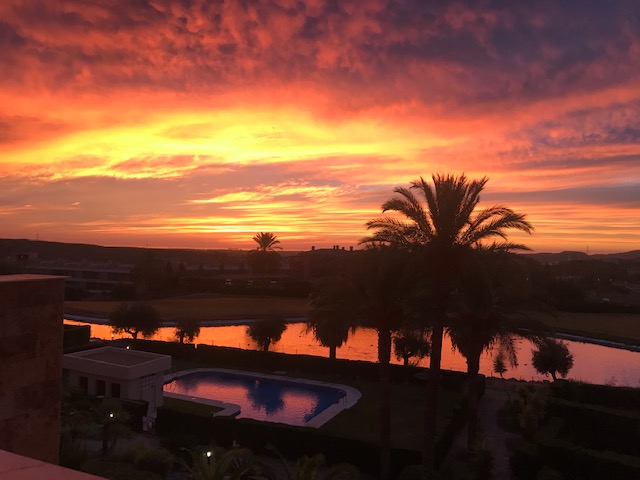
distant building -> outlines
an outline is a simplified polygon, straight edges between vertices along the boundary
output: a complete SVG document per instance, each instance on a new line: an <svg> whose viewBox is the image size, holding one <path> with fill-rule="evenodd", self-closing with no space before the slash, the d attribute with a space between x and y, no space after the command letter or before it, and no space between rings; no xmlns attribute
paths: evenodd
<svg viewBox="0 0 640 480"><path fill-rule="evenodd" d="M126 264L115 264L52 262L41 262L36 268L40 274L62 276L67 277L67 287L73 288L92 293L110 293L117 287L126 287L133 288L133 283L130 277L131 270L133 266Z"/></svg>
<svg viewBox="0 0 640 480"><path fill-rule="evenodd" d="M348 275L350 254L353 252L353 247L346 248L335 245L330 249L315 249L313 246L310 251L302 252L295 257L290 257L290 264L291 276L305 280L322 277L344 277Z"/></svg>

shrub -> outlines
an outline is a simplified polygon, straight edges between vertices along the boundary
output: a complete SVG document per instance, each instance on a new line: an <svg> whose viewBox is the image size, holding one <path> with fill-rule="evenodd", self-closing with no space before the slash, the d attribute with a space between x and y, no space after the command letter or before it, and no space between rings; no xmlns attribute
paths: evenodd
<svg viewBox="0 0 640 480"><path fill-rule="evenodd" d="M566 380L558 380L551 385L551 389L553 396L567 400L575 401L614 408L620 408L630 410L640 410L640 389L627 387L617 387L606 385L598 385Z"/></svg>
<svg viewBox="0 0 640 480"><path fill-rule="evenodd" d="M565 434L572 442L589 449L611 451L640 457L640 413L618 411L604 407L585 405L560 399L551 399L548 405L549 413L563 418L565 426Z"/></svg>
<svg viewBox="0 0 640 480"><path fill-rule="evenodd" d="M603 453L578 446L565 441L558 440L542 441L538 447L541 457L545 463L562 473L566 478L588 480L614 479L619 480L637 480L640 476L640 458L608 452Z"/></svg>

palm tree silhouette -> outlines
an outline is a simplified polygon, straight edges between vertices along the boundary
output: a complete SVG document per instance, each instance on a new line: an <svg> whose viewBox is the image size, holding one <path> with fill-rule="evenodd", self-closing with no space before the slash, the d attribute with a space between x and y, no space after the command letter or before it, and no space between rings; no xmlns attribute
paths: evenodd
<svg viewBox="0 0 640 480"><path fill-rule="evenodd" d="M272 273L278 270L280 262L280 256L275 250L281 250L281 247L277 246L280 242L274 234L270 232L260 232L252 238L257 244L256 249L248 253L247 260L253 273Z"/></svg>
<svg viewBox="0 0 640 480"><path fill-rule="evenodd" d="M258 245L257 250L265 252L273 251L277 249L281 249L280 247L275 245L281 243L274 234L270 232L260 232L252 238Z"/></svg>
<svg viewBox="0 0 640 480"><path fill-rule="evenodd" d="M502 206L494 206L476 211L482 191L488 180L487 176L477 180L469 180L466 176L436 174L431 177L433 185L422 178L411 183L410 187L396 187L393 191L397 194L382 205L382 212L397 212L406 219L388 215L368 221L366 227L375 232L363 239L363 243L395 245L409 249L417 255L429 283L433 314L432 323L432 350L430 360L430 377L426 397L425 438L423 448L423 463L426 468L433 468L439 384L441 376L441 361L442 339L449 301L454 280L464 268L471 252L476 248L494 251L526 250L526 246L508 241L506 231L512 229L531 233L532 227L522 215Z"/></svg>
<svg viewBox="0 0 640 480"><path fill-rule="evenodd" d="M380 368L380 405L381 479L386 480L390 474L391 428L390 393L390 372L389 368L392 344L392 334L400 329L404 319L403 298L407 288L406 281L406 267L409 257L406 252L393 247L377 247L359 252L353 271L355 294L353 299L359 307L358 316L358 323L363 326L376 329L378 336L378 360Z"/></svg>
<svg viewBox="0 0 640 480"><path fill-rule="evenodd" d="M516 281L515 276L518 270L505 268L515 264L516 260L512 254L489 252L476 250L461 280L458 284L454 298L453 314L447 330L453 346L466 358L467 366L468 396L467 400L468 412L468 429L467 448L470 453L477 446L478 426L478 404L480 359L483 351L496 347L503 362L505 357L512 366L517 366L517 356L514 342L513 327L506 313L509 303L509 290L500 288L500 282Z"/></svg>

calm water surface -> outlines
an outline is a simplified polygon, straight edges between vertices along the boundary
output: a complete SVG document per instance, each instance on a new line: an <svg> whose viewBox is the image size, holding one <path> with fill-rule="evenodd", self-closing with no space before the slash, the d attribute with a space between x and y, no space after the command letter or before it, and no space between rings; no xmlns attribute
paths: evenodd
<svg viewBox="0 0 640 480"><path fill-rule="evenodd" d="M640 387L640 353L626 350L567 340L567 344L574 357L574 367L569 373L568 378L594 383L621 385ZM305 325L301 323L288 324L280 342L270 348L274 351L295 354L301 353L328 357L328 349L319 345L311 334L305 334ZM246 326L234 326L202 327L200 335L196 338L195 343L251 349L256 349L255 345L246 333ZM348 339L347 344L337 350L337 358L372 361L377 360L377 337L374 329L360 329ZM517 342L519 364L517 368L509 368L504 377L526 380L542 380L546 378L538 374L531 365L531 357L532 345L528 340L520 338ZM442 353L442 368L465 372L466 364L464 357L452 349L450 339L445 336ZM100 339L125 338L129 335L112 335L110 326L91 324L91 335ZM496 375L492 372L494 352L486 352L481 359L481 373L491 377ZM152 339L170 341L175 340L175 329L171 327L162 327ZM428 366L428 358L421 361L420 365ZM83 322L64 321L70 324L83 324ZM402 363L399 359L392 358L392 363Z"/></svg>
<svg viewBox="0 0 640 480"><path fill-rule="evenodd" d="M179 394L211 399L240 405L239 418L249 418L293 425L304 425L321 412L340 400L345 394L342 390L316 385L303 384L282 379L271 379L260 376L211 371L189 373L164 384L164 391Z"/></svg>

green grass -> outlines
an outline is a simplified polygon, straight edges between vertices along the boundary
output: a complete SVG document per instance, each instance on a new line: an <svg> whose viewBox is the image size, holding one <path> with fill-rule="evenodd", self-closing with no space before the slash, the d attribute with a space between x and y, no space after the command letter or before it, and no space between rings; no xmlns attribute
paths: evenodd
<svg viewBox="0 0 640 480"><path fill-rule="evenodd" d="M529 316L554 331L596 338L640 345L640 316L631 314L591 313L558 312L552 316L539 313L531 313Z"/></svg>
<svg viewBox="0 0 640 480"><path fill-rule="evenodd" d="M391 388L391 419L392 447L421 450L424 436L425 394L425 386L420 384L392 383ZM351 408L340 413L321 428L323 432L341 437L369 441L378 444L380 436L379 404L379 386L376 382L348 381L345 382L361 391L362 397L358 403ZM463 392L441 389L438 416L438 430L444 429L453 408L463 400Z"/></svg>
<svg viewBox="0 0 640 480"><path fill-rule="evenodd" d="M288 317L297 317L306 316L308 309L308 300L304 298L276 297L266 296L203 295L157 299L148 301L160 314L164 320L191 319L202 321L213 320L259 318L272 314ZM118 301L67 301L64 306L66 313L71 314L106 317L122 303Z"/></svg>

